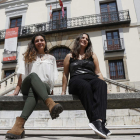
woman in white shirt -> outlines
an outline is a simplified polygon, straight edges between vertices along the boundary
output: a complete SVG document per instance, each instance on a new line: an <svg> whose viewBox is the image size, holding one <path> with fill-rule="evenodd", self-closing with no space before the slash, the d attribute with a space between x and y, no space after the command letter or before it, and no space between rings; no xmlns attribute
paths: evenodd
<svg viewBox="0 0 140 140"><path fill-rule="evenodd" d="M46 105L49 109L52 120L53 119L60 116L58 115L63 111L63 107L60 104L56 103L50 98L48 96L52 91L54 86L54 82L57 78L58 74L55 58L51 55L48 54L45 36L39 33L39 34L34 35L34 36L31 41L28 45L28 47L25 53L23 54L24 58L22 62L20 62L20 65L18 70L17 73L19 77L17 86L13 94L14 95L18 95L18 94L21 88L21 90L23 95L26 95L27 97L21 116L16 118L16 120L15 124L12 129L7 132L6 137L6 138L15 139L19 139L23 138L25 134L24 127L25 122L33 111L37 103L38 99L42 99Z"/></svg>

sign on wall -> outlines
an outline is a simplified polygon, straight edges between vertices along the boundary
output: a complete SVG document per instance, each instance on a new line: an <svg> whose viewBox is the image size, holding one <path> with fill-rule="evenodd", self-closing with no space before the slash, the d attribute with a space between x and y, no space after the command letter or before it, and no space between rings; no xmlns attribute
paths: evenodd
<svg viewBox="0 0 140 140"><path fill-rule="evenodd" d="M18 27L14 28L11 28L6 30L5 41L4 51L3 56L3 61L9 61L16 60L16 56L17 52L16 54L17 45L18 31Z"/></svg>

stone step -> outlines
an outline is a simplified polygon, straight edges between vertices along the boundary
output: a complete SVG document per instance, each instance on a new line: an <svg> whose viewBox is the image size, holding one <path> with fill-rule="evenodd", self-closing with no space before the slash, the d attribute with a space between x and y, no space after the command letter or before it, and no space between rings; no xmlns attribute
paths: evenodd
<svg viewBox="0 0 140 140"><path fill-rule="evenodd" d="M48 136L80 136L87 135L91 135L95 134L93 130L24 130L26 131L26 135L32 135L36 136L36 135L40 136L38 135L43 136L41 135ZM120 129L114 130L110 129L110 130L112 133L112 135L140 135L140 129ZM7 131L8 130L0 130L0 135L4 135Z"/></svg>
<svg viewBox="0 0 140 140"><path fill-rule="evenodd" d="M121 93L117 94L108 94L107 99L108 99L107 106L108 109L118 109L135 108L140 108L140 93ZM77 96L71 95L51 95L48 97L50 97L56 102L61 103L64 108L64 110L84 110L84 109L80 101ZM1 96L0 99L0 110L22 110L24 105L24 103L27 97L25 96ZM39 100L39 101L35 109L36 110L46 110L47 108L43 102L44 101Z"/></svg>

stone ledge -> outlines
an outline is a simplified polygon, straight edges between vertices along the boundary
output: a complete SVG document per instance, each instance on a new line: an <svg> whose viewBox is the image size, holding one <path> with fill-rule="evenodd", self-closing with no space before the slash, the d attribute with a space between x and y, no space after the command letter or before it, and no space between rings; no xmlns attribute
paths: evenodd
<svg viewBox="0 0 140 140"><path fill-rule="evenodd" d="M108 94L108 104L107 108L110 109L118 109L135 108L140 108L140 93L120 93L118 94ZM50 97L55 101L62 104L64 108L64 110L84 110L84 109L80 101L77 96L73 95L62 95L64 96L58 95L49 95L49 97ZM25 96L1 96L0 99L0 110L22 110L25 101L27 97ZM36 110L47 110L47 108L44 104L43 101L39 100L37 105L35 109Z"/></svg>

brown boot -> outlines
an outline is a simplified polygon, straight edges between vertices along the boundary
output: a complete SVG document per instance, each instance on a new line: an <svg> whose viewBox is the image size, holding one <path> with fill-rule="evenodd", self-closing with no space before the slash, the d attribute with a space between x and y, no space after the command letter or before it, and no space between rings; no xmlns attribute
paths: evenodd
<svg viewBox="0 0 140 140"><path fill-rule="evenodd" d="M11 130L7 131L6 136L6 138L11 139L20 139L24 137L25 133L24 128L25 120L23 118L19 117L18 118L17 116L16 121L14 125Z"/></svg>
<svg viewBox="0 0 140 140"><path fill-rule="evenodd" d="M58 103L56 103L51 99L53 98L48 98L45 102L47 106L49 109L50 114L52 119L56 119L54 118L59 117L59 114L63 111L63 107Z"/></svg>

